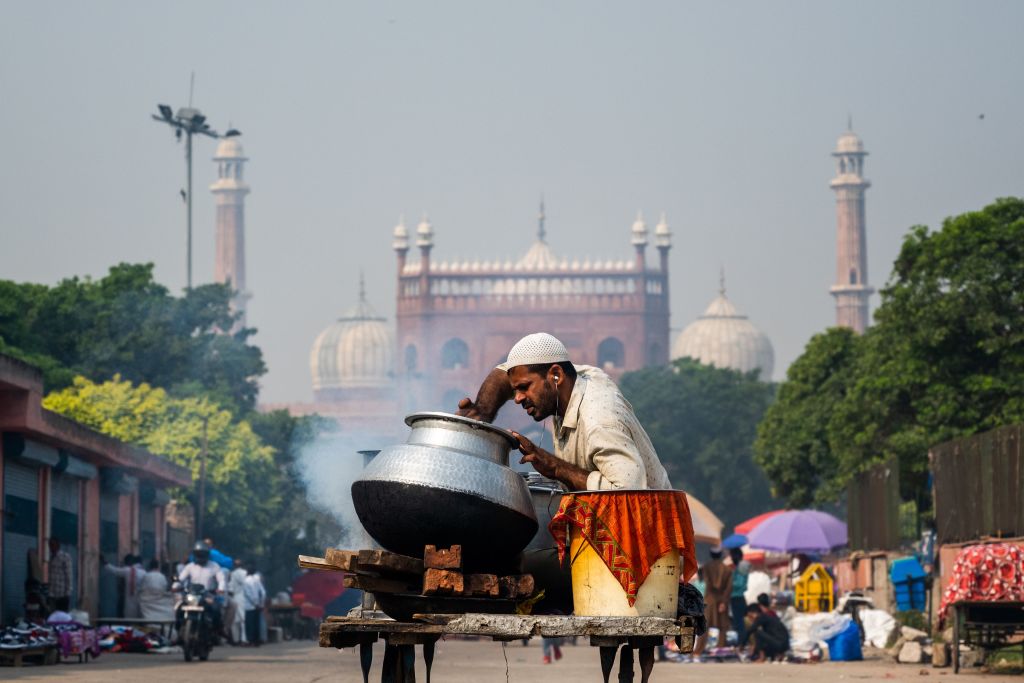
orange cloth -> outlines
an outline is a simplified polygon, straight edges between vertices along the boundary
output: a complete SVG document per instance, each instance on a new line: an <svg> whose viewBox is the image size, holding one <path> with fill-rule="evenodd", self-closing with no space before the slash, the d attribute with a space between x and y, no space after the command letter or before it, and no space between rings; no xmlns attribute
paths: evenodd
<svg viewBox="0 0 1024 683"><path fill-rule="evenodd" d="M570 493L563 496L559 509L550 522L549 529L558 545L560 562L564 562L570 526L575 526L599 554L625 591L630 607L634 604L639 588L649 575L651 567L659 558L673 550L678 550L683 560L683 582L693 576L697 569L692 521L685 493L681 491L610 491L595 493Z"/></svg>

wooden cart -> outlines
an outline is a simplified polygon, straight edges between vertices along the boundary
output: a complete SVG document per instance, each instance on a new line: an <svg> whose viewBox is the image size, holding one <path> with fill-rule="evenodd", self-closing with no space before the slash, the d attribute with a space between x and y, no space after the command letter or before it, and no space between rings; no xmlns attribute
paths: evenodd
<svg viewBox="0 0 1024 683"><path fill-rule="evenodd" d="M421 645L429 683L436 641L445 635L467 635L488 637L498 641L513 641L535 637L589 636L591 646L599 647L604 682L608 683L615 659L621 648L618 682L634 681L633 650L637 650L642 683L649 681L655 660L655 650L666 636L675 638L681 652L692 653L695 637L695 623L690 617L681 617L678 621L653 617L611 617L527 616L503 614L416 614L412 621L396 621L375 614L349 617L330 617L320 625L320 647L346 648L358 646L364 683L368 683L372 662L372 644L381 638L386 643L381 672L381 683L415 683L415 645Z"/></svg>
<svg viewBox="0 0 1024 683"><path fill-rule="evenodd" d="M985 653L1014 644L1014 639L1024 636L1024 602L1005 602L961 601L951 604L953 633L952 654L954 673L960 673L960 644L982 649ZM1024 654L1024 638L1018 642Z"/></svg>

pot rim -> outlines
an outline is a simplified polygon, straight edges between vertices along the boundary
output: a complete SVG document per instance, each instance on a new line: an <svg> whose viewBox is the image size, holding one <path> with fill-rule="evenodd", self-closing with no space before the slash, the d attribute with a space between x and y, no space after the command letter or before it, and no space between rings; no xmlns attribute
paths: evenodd
<svg viewBox="0 0 1024 683"><path fill-rule="evenodd" d="M438 419L457 423L497 434L506 440L510 449L519 447L519 441L507 430L479 420L438 411L427 411L408 414L404 421L410 427L414 427L414 423L427 419Z"/></svg>

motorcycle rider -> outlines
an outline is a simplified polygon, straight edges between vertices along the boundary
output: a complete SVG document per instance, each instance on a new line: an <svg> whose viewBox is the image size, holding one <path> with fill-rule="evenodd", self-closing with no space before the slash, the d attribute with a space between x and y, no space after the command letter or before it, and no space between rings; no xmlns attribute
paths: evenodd
<svg viewBox="0 0 1024 683"><path fill-rule="evenodd" d="M224 570L215 562L210 559L210 548L204 541L197 541L193 547L192 554L192 559L179 573L177 577L183 588L187 590L188 586L193 583L203 585L207 591L214 595L222 595L227 587ZM222 616L220 606L216 600L212 600L208 605L211 610L214 634L220 634L222 627Z"/></svg>

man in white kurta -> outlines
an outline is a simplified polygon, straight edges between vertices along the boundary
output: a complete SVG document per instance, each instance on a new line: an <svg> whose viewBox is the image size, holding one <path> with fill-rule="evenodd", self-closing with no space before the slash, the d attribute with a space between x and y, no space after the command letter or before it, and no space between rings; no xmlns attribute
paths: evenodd
<svg viewBox="0 0 1024 683"><path fill-rule="evenodd" d="M523 462L530 462L544 476L562 481L572 490L629 489L671 489L671 483L648 436L636 417L631 406L611 378L599 368L572 364L565 346L551 334L538 333L522 338L509 353L508 360L496 368L485 381L475 402L467 398L459 402L460 414L490 422L504 402L512 398L537 422L551 417L555 453L549 453L518 433L512 432L519 439Z"/></svg>
<svg viewBox="0 0 1024 683"><path fill-rule="evenodd" d="M234 568L229 575L228 584L228 598L230 605L226 620L232 642L246 644L244 590L245 584L248 573L241 559L236 559Z"/></svg>

